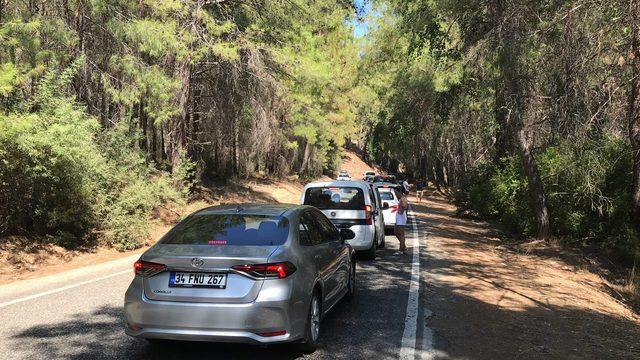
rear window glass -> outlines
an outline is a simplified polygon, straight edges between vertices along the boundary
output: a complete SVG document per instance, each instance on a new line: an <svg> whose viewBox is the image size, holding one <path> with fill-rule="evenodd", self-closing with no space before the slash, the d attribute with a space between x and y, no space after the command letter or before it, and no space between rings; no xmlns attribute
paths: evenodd
<svg viewBox="0 0 640 360"><path fill-rule="evenodd" d="M305 195L304 204L314 206L319 209L328 210L363 210L365 205L364 193L361 189L353 187L315 187L307 189Z"/></svg>
<svg viewBox="0 0 640 360"><path fill-rule="evenodd" d="M189 217L175 227L160 242L166 244L229 246L254 246L258 245L271 246L281 245L285 243L289 232L289 221L284 217L226 214L196 214Z"/></svg>
<svg viewBox="0 0 640 360"><path fill-rule="evenodd" d="M380 197L382 201L390 200L394 200L395 199L393 194L392 191L388 190L386 191L379 191Z"/></svg>

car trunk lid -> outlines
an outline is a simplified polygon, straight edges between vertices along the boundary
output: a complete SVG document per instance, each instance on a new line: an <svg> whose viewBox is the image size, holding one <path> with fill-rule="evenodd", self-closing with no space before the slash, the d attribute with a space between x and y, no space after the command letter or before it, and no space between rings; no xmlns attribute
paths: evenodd
<svg viewBox="0 0 640 360"><path fill-rule="evenodd" d="M278 246L250 246L244 245L234 246L190 245L158 244L144 254L142 260L165 265L166 270L152 276L143 278L145 295L150 300L192 302L229 303L247 303L255 300L262 286L263 280L251 278L233 271L231 267L239 265L268 263L270 255L275 252ZM201 287L178 287L170 285L171 273L198 274L220 274L226 276L226 283L224 288Z"/></svg>

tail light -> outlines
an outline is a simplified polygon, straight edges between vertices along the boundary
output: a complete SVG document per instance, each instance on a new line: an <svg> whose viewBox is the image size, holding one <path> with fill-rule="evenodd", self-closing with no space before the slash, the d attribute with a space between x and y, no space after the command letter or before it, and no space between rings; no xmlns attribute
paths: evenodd
<svg viewBox="0 0 640 360"><path fill-rule="evenodd" d="M296 271L296 267L292 263L288 262L283 262L279 263L245 265L241 265L233 266L232 269L237 271L248 275L255 278L275 278L282 279L288 277Z"/></svg>
<svg viewBox="0 0 640 360"><path fill-rule="evenodd" d="M366 225L371 225L373 224L372 213L372 206L370 205L365 205L364 209L365 211L366 221Z"/></svg>
<svg viewBox="0 0 640 360"><path fill-rule="evenodd" d="M134 270L135 274L147 277L152 276L161 272L167 269L167 265L139 260L134 263Z"/></svg>

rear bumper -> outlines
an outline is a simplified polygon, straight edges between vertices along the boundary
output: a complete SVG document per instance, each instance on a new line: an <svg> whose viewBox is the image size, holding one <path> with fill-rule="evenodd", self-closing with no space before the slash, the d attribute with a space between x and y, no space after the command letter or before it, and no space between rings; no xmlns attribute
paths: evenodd
<svg viewBox="0 0 640 360"><path fill-rule="evenodd" d="M135 332L126 326L125 333L130 336L142 338L157 339L179 340L190 341L204 341L213 342L236 343L269 344L282 343L292 341L291 334L287 334L279 336L267 337L263 337L250 332L234 331L222 331L200 330L181 329L169 328L145 328Z"/></svg>
<svg viewBox="0 0 640 360"><path fill-rule="evenodd" d="M267 344L294 341L301 337L301 323L293 321L293 308L288 294L280 294L285 296L273 296L263 299L259 298L252 302L239 304L219 303L204 303L161 301L148 299L142 290L136 286L136 278L125 295L124 309L126 322L125 333L132 337L198 341L229 342ZM271 336L262 336L258 334L285 330L285 335Z"/></svg>
<svg viewBox="0 0 640 360"><path fill-rule="evenodd" d="M373 244L374 236L373 225L364 225L362 226L351 226L350 228L355 234L354 239L348 240L347 243L352 246L353 249L357 251L361 251L370 249Z"/></svg>

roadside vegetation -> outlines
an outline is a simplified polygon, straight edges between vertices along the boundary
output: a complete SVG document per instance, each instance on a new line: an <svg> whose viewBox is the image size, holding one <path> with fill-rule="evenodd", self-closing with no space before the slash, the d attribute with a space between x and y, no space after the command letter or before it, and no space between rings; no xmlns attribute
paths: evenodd
<svg viewBox="0 0 640 360"><path fill-rule="evenodd" d="M185 202L194 181L238 177L299 175L309 177L337 169L345 142L357 132L355 114L362 97L356 85L358 49L351 27L345 20L355 16L351 2L293 0L284 2L271 0L230 1L130 0L12 1L0 0L0 223L0 237L24 236L69 247L105 243L124 250L139 247L148 232L148 219L154 208L166 203Z"/></svg>
<svg viewBox="0 0 640 360"><path fill-rule="evenodd" d="M0 237L24 236L69 247L105 244L124 250L139 247L148 232L148 219L158 206L187 202L195 184L238 178L296 176L309 179L339 170L345 146L356 143L365 157L388 171L433 182L438 189L449 189L459 209L499 221L515 234L547 240L554 239L610 258L630 269L629 289L633 287L640 251L640 1L431 0L312 1L246 0L126 0L0 1ZM355 37L353 22L367 20L370 31L362 38Z"/></svg>
<svg viewBox="0 0 640 360"><path fill-rule="evenodd" d="M460 209L499 221L516 234L546 240L553 238L570 245L588 249L633 269L640 258L640 3L632 1L417 1L375 1L371 19L377 23L362 63L363 78L377 96L374 121L367 136L367 150L370 157L393 171L408 169L408 176L432 180L439 189L449 187Z"/></svg>

